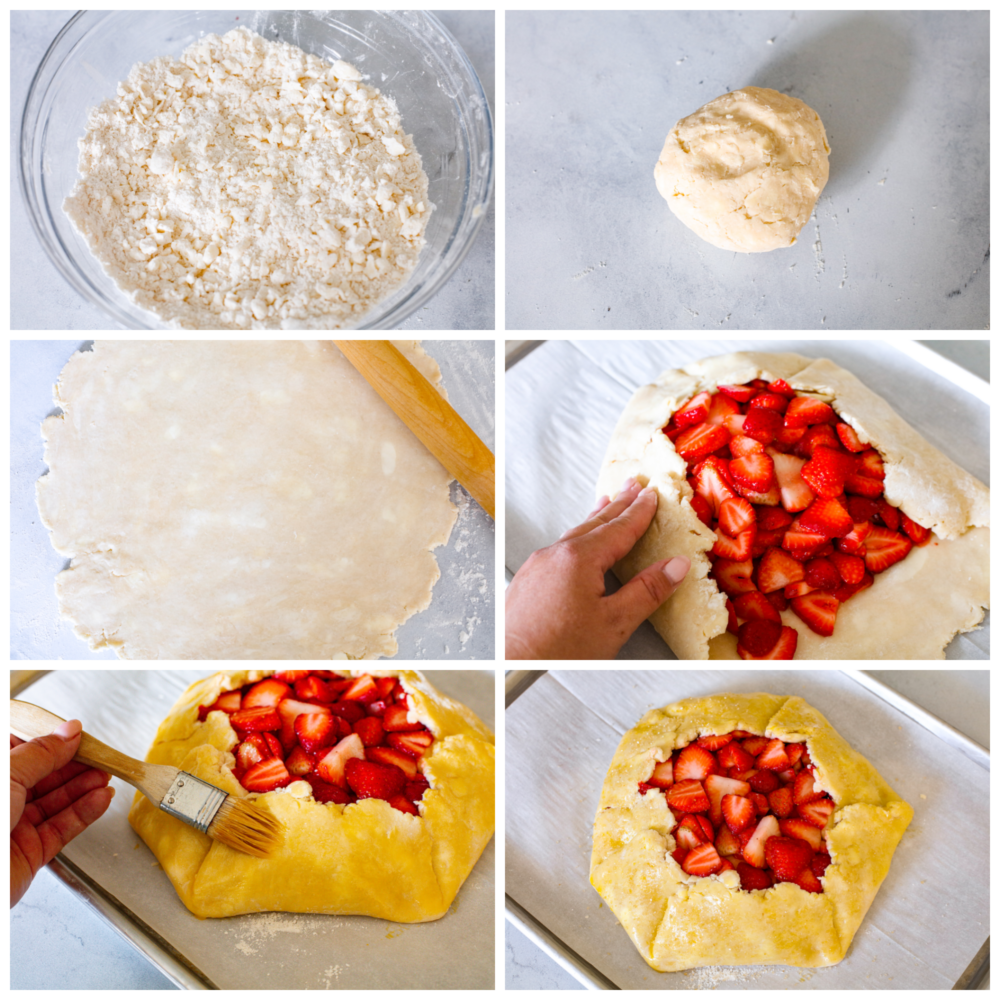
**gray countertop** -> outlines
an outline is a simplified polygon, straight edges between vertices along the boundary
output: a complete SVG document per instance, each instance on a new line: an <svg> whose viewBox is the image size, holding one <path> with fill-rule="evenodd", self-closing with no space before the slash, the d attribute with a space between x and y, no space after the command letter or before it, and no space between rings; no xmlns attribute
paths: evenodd
<svg viewBox="0 0 1000 1000"><path fill-rule="evenodd" d="M876 679L932 713L986 748L990 747L989 670L921 671L897 670L867 671ZM513 926L507 922L505 949L505 987L510 990L537 989L585 989L577 980ZM989 975L979 989L989 989ZM623 934L622 947L632 947Z"/></svg>
<svg viewBox="0 0 1000 1000"><path fill-rule="evenodd" d="M17 330L96 330L119 329L102 310L82 298L58 273L39 243L29 221L18 182L17 160L20 138L21 117L31 80L49 45L74 12L62 11L14 11L11 15L11 246L18 249L11 256L11 328ZM416 331L431 330L492 330L495 326L495 201L491 200L487 216L466 258L437 294L424 306L408 317L398 329ZM479 76L490 105L495 115L495 13L491 11L438 11L434 12L460 43Z"/></svg>
<svg viewBox="0 0 1000 1000"><path fill-rule="evenodd" d="M515 12L506 14L506 325L508 329L681 329L723 331L738 329L989 329L989 12L855 12ZM794 247L755 255L721 251L704 242L673 216L654 185L653 170L666 135L675 122L721 94L748 85L771 87L802 99L822 116L831 145L830 180Z"/></svg>

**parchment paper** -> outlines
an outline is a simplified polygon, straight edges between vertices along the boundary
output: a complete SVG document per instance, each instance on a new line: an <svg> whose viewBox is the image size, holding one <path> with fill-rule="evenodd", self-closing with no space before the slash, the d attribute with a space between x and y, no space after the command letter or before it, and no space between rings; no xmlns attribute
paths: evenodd
<svg viewBox="0 0 1000 1000"><path fill-rule="evenodd" d="M216 987L223 989L493 989L494 981L495 887L495 841L491 841L444 918L426 924L403 924L363 917L267 913L201 921L185 909L152 854L126 821L135 789L115 778L116 795L106 816L62 851L124 909L132 911ZM47 673L17 696L66 718L80 717L86 731L128 755L143 759L160 723L186 686L211 672L200 670L72 670ZM439 689L470 707L494 729L495 687L493 670L435 670L424 674Z"/></svg>
<svg viewBox="0 0 1000 1000"><path fill-rule="evenodd" d="M506 892L568 946L623 989L798 989L950 989L989 935L989 772L844 674L830 671L585 670L548 672L506 710ZM607 769L623 733L636 724L646 711L681 699L723 692L797 694L821 711L844 738L875 765L890 785L912 805L916 814L893 858L891 869L843 962L830 968L809 970L780 966L699 969L680 973L656 973L646 965L608 907L588 883L593 821Z"/></svg>
<svg viewBox="0 0 1000 1000"><path fill-rule="evenodd" d="M740 350L796 352L808 357L827 357L849 370L890 403L903 418L954 461L989 485L989 407L981 400L888 343L879 341L701 340L603 341L549 341L510 367L505 378L505 450L506 568L513 574L535 549L549 544L593 509L598 471L615 424L637 387L652 382L662 371L708 357ZM652 626L645 622L620 652L618 659L676 659ZM947 659L989 659L989 617L988 613L982 629L956 637L945 650ZM617 589L617 583L609 573L609 589Z"/></svg>

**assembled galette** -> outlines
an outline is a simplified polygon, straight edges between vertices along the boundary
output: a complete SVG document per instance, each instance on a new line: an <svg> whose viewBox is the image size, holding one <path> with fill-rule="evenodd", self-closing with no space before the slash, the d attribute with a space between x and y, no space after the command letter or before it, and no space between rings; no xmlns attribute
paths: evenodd
<svg viewBox="0 0 1000 1000"><path fill-rule="evenodd" d="M709 965L752 965L829 966L842 960L889 870L892 856L913 814L868 761L845 742L822 715L800 698L761 694L694 697L648 713L622 738L605 780L594 827L591 882L610 907L645 960L656 971L667 972Z"/></svg>
<svg viewBox="0 0 1000 1000"><path fill-rule="evenodd" d="M217 673L188 687L159 728L146 760L179 768L273 814L285 826L280 845L266 860L239 853L158 809L137 793L128 820L159 860L185 906L199 918L263 911L366 915L399 922L431 921L443 917L493 834L495 809L494 736L470 709L446 697L415 671L254 670Z"/></svg>
<svg viewBox="0 0 1000 1000"><path fill-rule="evenodd" d="M940 659L955 634L977 628L989 603L989 489L924 439L855 376L831 362L789 354L734 353L667 372L635 393L616 427L601 470L597 493L613 495L629 475L658 490L659 505L653 524L614 571L625 582L654 561L685 554L693 566L679 589L649 620L680 659Z"/></svg>

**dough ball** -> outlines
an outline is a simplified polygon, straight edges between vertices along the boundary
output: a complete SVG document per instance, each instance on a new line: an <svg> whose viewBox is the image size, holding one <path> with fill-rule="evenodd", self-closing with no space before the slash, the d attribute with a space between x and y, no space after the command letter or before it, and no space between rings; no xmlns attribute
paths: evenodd
<svg viewBox="0 0 1000 1000"><path fill-rule="evenodd" d="M829 148L820 116L802 101L767 88L747 87L716 98L676 124L668 135L655 170L656 186L677 218L716 248L750 253L791 246L810 216L829 175Z"/></svg>

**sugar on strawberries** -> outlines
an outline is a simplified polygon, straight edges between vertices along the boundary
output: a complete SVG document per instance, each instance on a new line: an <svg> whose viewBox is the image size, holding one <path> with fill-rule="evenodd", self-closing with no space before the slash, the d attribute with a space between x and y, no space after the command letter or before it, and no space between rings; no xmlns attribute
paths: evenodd
<svg viewBox="0 0 1000 1000"><path fill-rule="evenodd" d="M716 541L708 554L712 577L727 599L730 632L737 636L737 653L744 659L792 659L798 642L798 629L783 624L780 613L789 608L812 631L826 638L834 633L839 606L873 584L876 576L931 540L931 533L885 499L883 489L885 474L883 459L826 401L800 394L781 379L771 383L758 379L744 385L721 385L715 392L701 391L680 407L662 430L687 464L692 507L699 519L716 533Z"/></svg>

